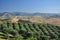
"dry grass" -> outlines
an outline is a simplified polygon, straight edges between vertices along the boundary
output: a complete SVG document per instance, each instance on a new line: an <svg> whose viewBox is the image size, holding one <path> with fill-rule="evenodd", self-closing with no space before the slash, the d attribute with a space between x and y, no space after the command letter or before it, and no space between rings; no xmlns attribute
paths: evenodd
<svg viewBox="0 0 60 40"><path fill-rule="evenodd" d="M11 17L11 22L14 23L18 21L20 19L18 18L20 17L16 16L12 18Z"/></svg>
<svg viewBox="0 0 60 40"><path fill-rule="evenodd" d="M29 18L26 16L18 16L20 17L16 16L11 19L12 22L16 22L20 19L25 20L27 20L31 22L42 23L47 23L51 24L58 25L60 26L60 18L52 18L46 19L40 16L36 16Z"/></svg>
<svg viewBox="0 0 60 40"><path fill-rule="evenodd" d="M60 18L48 18L50 19L46 19L46 23L54 24L55 25L59 25L60 27Z"/></svg>

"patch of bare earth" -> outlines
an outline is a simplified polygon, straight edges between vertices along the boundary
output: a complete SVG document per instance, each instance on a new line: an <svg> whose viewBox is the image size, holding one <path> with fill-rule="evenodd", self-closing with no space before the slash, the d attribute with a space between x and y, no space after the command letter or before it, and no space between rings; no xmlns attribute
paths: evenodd
<svg viewBox="0 0 60 40"><path fill-rule="evenodd" d="M12 18L11 17L11 22L14 23L15 23L20 19L18 18L20 17L16 16Z"/></svg>
<svg viewBox="0 0 60 40"><path fill-rule="evenodd" d="M47 23L55 25L59 25L60 27L60 18L52 18L46 19L40 16L34 16L30 18L29 18L26 16L16 16L12 18L11 21L15 23L16 22L20 19L22 20L26 20L31 22L42 23Z"/></svg>
<svg viewBox="0 0 60 40"><path fill-rule="evenodd" d="M46 20L46 23L54 24L55 25L59 25L60 27L60 18L50 18Z"/></svg>
<svg viewBox="0 0 60 40"><path fill-rule="evenodd" d="M40 16L35 16L31 18L28 20L31 22L41 23L44 22L44 19Z"/></svg>
<svg viewBox="0 0 60 40"><path fill-rule="evenodd" d="M20 16L19 18L22 20L27 20L30 19L26 16Z"/></svg>

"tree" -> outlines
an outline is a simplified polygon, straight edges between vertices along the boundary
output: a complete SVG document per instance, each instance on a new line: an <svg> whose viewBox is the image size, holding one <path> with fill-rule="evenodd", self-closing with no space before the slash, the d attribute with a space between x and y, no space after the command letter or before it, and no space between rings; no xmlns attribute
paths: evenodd
<svg viewBox="0 0 60 40"><path fill-rule="evenodd" d="M28 37L30 38L27 38L27 40L37 40L37 38L32 37Z"/></svg>
<svg viewBox="0 0 60 40"><path fill-rule="evenodd" d="M16 39L17 40L23 40L23 36L19 35Z"/></svg>

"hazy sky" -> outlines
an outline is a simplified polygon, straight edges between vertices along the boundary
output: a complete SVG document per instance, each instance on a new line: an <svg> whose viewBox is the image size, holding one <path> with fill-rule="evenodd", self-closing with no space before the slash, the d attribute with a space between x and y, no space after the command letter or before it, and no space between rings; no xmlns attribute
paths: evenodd
<svg viewBox="0 0 60 40"><path fill-rule="evenodd" d="M4 11L9 12L35 12L48 13L60 13L60 0L0 0L0 12L6 12Z"/></svg>

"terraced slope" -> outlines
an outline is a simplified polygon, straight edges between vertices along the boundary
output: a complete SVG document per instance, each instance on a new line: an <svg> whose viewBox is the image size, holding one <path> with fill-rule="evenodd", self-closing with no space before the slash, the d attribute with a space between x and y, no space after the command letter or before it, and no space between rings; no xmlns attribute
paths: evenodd
<svg viewBox="0 0 60 40"><path fill-rule="evenodd" d="M3 24L0 24L0 37L6 39L11 38L17 38L18 36L22 36L23 37L22 40L26 40L30 38L30 40L32 36L34 39L35 40L52 40L50 39L54 40L52 39L59 40L60 38L60 27L59 26L55 26L50 24L38 23L39 24L35 23L32 23L28 21L25 21L21 20L16 23L12 23L8 21L4 21ZM13 39L15 40L17 39Z"/></svg>

